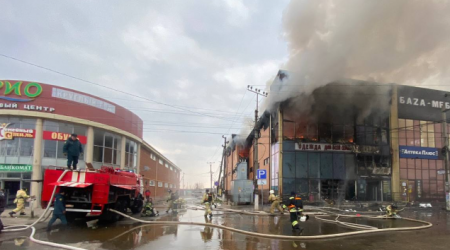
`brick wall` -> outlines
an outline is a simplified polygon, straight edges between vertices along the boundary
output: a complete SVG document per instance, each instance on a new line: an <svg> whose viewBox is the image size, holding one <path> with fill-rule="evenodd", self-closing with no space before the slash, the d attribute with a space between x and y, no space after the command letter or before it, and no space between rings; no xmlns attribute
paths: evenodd
<svg viewBox="0 0 450 250"><path fill-rule="evenodd" d="M166 162L160 157L155 153L148 149L142 144L140 155L140 167L139 173L143 176L144 182L144 190L150 190L151 194L151 197L156 198L156 200L160 200L164 198L168 195L167 190L170 189L170 184L175 185L171 190L176 190L180 189L180 171L176 169L172 166L173 170L170 170L170 164L169 167L165 167ZM150 181L154 181L154 185L150 186ZM157 186L160 181L162 183L162 187ZM150 158L152 154L155 159ZM160 164L160 160L163 160L162 164ZM165 186L166 182L169 186L167 187Z"/></svg>

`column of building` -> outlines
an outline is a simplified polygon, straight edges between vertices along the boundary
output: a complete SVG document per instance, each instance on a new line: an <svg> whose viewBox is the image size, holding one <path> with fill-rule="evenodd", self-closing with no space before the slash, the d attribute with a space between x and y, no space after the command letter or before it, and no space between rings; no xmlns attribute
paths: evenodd
<svg viewBox="0 0 450 250"><path fill-rule="evenodd" d="M85 160L86 164L88 163L92 163L93 161L94 143L94 128L91 126L89 126L87 130L87 143L84 150L85 154Z"/></svg>
<svg viewBox="0 0 450 250"><path fill-rule="evenodd" d="M32 176L32 180L30 190L32 196L35 196L36 200L39 201L41 200L41 190L42 184L41 182L43 178L41 165L42 159L43 132L43 119L39 118L36 121L35 132L35 136L33 148L33 157ZM38 206L39 202L35 202L34 205L36 207Z"/></svg>
<svg viewBox="0 0 450 250"><path fill-rule="evenodd" d="M397 87L395 84L392 88L390 120L390 139L392 154L392 165L391 188L391 193L393 200L398 201L401 199L400 192L400 184L399 153L399 142L398 119L398 112Z"/></svg>
<svg viewBox="0 0 450 250"><path fill-rule="evenodd" d="M121 155L120 164L120 168L123 169L125 168L126 160L125 162L126 158L125 159L126 151L126 137L124 136L122 136L121 141Z"/></svg>

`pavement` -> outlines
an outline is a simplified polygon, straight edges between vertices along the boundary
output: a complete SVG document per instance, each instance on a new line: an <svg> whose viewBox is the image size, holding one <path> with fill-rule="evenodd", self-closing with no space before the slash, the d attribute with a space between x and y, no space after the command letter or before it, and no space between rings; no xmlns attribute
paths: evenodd
<svg viewBox="0 0 450 250"><path fill-rule="evenodd" d="M219 229L201 226L183 226L145 225L126 219L114 224L100 224L93 228L87 228L85 220L77 221L69 227L60 227L56 223L51 233L45 233L46 223L38 223L35 238L89 249L226 249L269 249L274 250L283 249L343 249L347 250L366 249L396 250L435 249L447 249L450 244L450 213L439 207L422 209L417 207L408 207L400 215L404 217L423 220L433 223L433 227L429 229L405 232L383 233L334 239L330 240L300 241L273 240L248 236ZM293 235L290 227L289 216L256 216L227 213L216 210L210 223L219 224L255 232L283 235ZM30 242L27 237L30 231L15 233L1 233L0 238L0 249L54 249ZM301 235L317 235L351 231L351 229L319 221L313 217L301 225L304 229ZM159 204L160 218L145 218L149 220L190 221L205 222L204 211L198 210L189 210L166 214L164 204ZM419 225L405 220L371 220L359 219L353 222L375 226L381 228L411 226ZM30 223L34 220L27 216L15 218L8 218L4 211L1 218L6 225ZM239 206L232 209L254 210L252 206ZM38 209L35 214L40 214Z"/></svg>

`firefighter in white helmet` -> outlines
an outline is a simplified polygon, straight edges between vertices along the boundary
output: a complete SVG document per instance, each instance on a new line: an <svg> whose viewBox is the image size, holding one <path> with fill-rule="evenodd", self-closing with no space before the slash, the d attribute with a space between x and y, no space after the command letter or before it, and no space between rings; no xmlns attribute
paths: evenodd
<svg viewBox="0 0 450 250"><path fill-rule="evenodd" d="M210 219L211 219L213 215L212 214L211 208L213 201L214 198L212 193L211 191L210 193L208 188L202 198L202 202L205 206L205 213L204 215L206 219L209 214Z"/></svg>
<svg viewBox="0 0 450 250"><path fill-rule="evenodd" d="M281 206L280 205L280 201L279 197L274 194L275 193L274 190L270 190L270 194L268 199L271 204L270 213L273 214L274 214L275 210L276 207L280 213L283 214L283 210Z"/></svg>

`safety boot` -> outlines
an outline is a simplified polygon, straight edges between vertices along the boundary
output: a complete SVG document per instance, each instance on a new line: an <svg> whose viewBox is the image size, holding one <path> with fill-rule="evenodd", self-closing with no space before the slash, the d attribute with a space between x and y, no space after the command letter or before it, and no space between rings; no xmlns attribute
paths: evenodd
<svg viewBox="0 0 450 250"><path fill-rule="evenodd" d="M10 217L15 217L12 215L16 214L14 211L12 211L9 213Z"/></svg>
<svg viewBox="0 0 450 250"><path fill-rule="evenodd" d="M22 212L21 211L20 215L26 215L26 213Z"/></svg>

